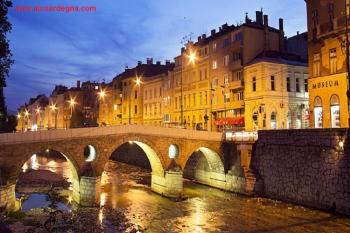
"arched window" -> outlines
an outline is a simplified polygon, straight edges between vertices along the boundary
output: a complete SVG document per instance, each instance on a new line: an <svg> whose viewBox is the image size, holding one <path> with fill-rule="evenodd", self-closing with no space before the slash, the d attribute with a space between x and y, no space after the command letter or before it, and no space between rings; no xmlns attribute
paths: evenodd
<svg viewBox="0 0 350 233"><path fill-rule="evenodd" d="M318 95L314 100L314 127L317 128L322 128L323 126L323 115L322 100Z"/></svg>
<svg viewBox="0 0 350 233"><path fill-rule="evenodd" d="M252 118L254 126L254 129L258 129L258 112L259 111L255 110L253 112Z"/></svg>
<svg viewBox="0 0 350 233"><path fill-rule="evenodd" d="M275 110L271 112L270 121L270 128L273 129L277 129L277 114Z"/></svg>
<svg viewBox="0 0 350 233"><path fill-rule="evenodd" d="M340 128L340 103L338 95L334 95L336 94L332 95L330 100L331 118L331 127L334 128Z"/></svg>

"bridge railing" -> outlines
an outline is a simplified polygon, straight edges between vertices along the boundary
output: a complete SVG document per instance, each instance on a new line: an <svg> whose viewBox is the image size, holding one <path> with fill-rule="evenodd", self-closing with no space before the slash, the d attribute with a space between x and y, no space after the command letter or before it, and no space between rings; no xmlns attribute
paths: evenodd
<svg viewBox="0 0 350 233"><path fill-rule="evenodd" d="M170 137L217 141L222 141L222 133L217 132L199 131L185 129L171 128L156 126L134 125L124 125L122 126L96 127L88 128L63 129L49 130L23 132L0 134L0 144L10 144L30 142L41 141L50 141L74 138L90 137L107 135L130 134L153 135Z"/></svg>

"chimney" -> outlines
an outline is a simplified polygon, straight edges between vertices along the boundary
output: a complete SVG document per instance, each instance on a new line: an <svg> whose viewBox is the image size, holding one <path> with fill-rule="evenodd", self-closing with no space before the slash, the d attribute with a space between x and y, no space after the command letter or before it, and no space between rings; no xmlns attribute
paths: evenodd
<svg viewBox="0 0 350 233"><path fill-rule="evenodd" d="M161 65L161 63L162 62L158 61L157 60L156 65Z"/></svg>
<svg viewBox="0 0 350 233"><path fill-rule="evenodd" d="M299 36L299 31L297 31L297 36Z"/></svg>
<svg viewBox="0 0 350 233"><path fill-rule="evenodd" d="M280 39L279 44L280 42L280 46L279 48L280 52L284 52L285 50L285 46L284 31L284 27L283 20L281 17L279 20L279 29Z"/></svg>
<svg viewBox="0 0 350 233"><path fill-rule="evenodd" d="M226 23L222 25L222 29L225 30L228 28L228 24Z"/></svg>
<svg viewBox="0 0 350 233"><path fill-rule="evenodd" d="M80 90L81 84L80 86L81 83L79 79L77 82L77 88L79 88Z"/></svg>
<svg viewBox="0 0 350 233"><path fill-rule="evenodd" d="M152 65L153 63L153 58L147 58L147 65Z"/></svg>
<svg viewBox="0 0 350 233"><path fill-rule="evenodd" d="M268 21L268 15L264 15L264 26L267 27L269 26Z"/></svg>
<svg viewBox="0 0 350 233"><path fill-rule="evenodd" d="M170 60L166 60L165 64L168 65L170 65Z"/></svg>
<svg viewBox="0 0 350 233"><path fill-rule="evenodd" d="M282 34L284 31L284 25L283 20L281 17L279 20L279 29Z"/></svg>
<svg viewBox="0 0 350 233"><path fill-rule="evenodd" d="M201 36L198 36L197 39L198 42L202 41L201 40Z"/></svg>
<svg viewBox="0 0 350 233"><path fill-rule="evenodd" d="M214 30L213 28L211 31L211 36L214 36L216 32L215 28Z"/></svg>
<svg viewBox="0 0 350 233"><path fill-rule="evenodd" d="M263 12L261 11L256 11L256 23L259 25L263 25Z"/></svg>
<svg viewBox="0 0 350 233"><path fill-rule="evenodd" d="M202 34L202 39L205 39L206 38L206 34Z"/></svg>
<svg viewBox="0 0 350 233"><path fill-rule="evenodd" d="M185 48L183 46L181 49L181 54L185 52Z"/></svg>
<svg viewBox="0 0 350 233"><path fill-rule="evenodd" d="M137 65L138 63L138 66L142 65L142 61L138 61Z"/></svg>

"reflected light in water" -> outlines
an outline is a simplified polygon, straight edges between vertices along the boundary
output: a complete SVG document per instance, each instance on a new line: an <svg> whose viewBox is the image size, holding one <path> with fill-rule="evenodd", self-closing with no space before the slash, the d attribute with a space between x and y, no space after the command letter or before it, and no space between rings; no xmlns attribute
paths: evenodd
<svg viewBox="0 0 350 233"><path fill-rule="evenodd" d="M100 194L100 205L101 207L105 205L107 200L107 193L103 192Z"/></svg>
<svg viewBox="0 0 350 233"><path fill-rule="evenodd" d="M103 222L104 216L103 209L102 207L99 211L98 218L98 219L101 225Z"/></svg>

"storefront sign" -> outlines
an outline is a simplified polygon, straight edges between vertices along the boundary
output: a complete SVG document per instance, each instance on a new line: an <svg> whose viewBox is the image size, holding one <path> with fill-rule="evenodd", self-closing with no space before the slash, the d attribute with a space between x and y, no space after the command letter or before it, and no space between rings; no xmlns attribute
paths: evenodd
<svg viewBox="0 0 350 233"><path fill-rule="evenodd" d="M338 80L333 80L335 81L325 81L312 84L312 89L318 89L330 87L334 87L339 86Z"/></svg>

